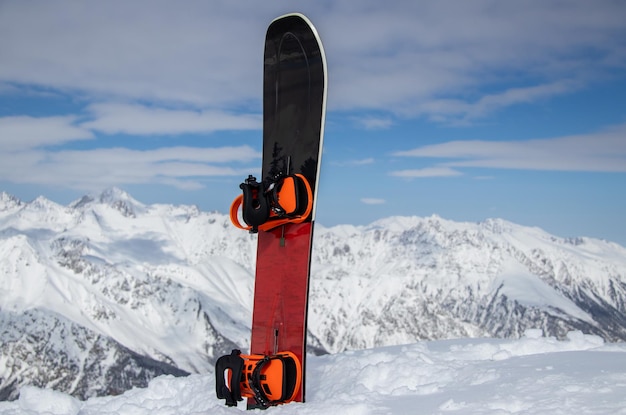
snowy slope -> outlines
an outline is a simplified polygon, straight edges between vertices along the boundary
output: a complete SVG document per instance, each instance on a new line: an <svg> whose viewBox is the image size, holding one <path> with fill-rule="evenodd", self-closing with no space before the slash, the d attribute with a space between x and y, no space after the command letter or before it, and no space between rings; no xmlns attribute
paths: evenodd
<svg viewBox="0 0 626 415"><path fill-rule="evenodd" d="M6 385L0 392L0 400L11 399L15 397L21 385L26 384L52 387L56 389L71 392L76 396L109 395L119 394L135 386L143 386L156 376L167 374L182 376L187 373L171 365L137 354L110 338L93 332L58 315L34 309L19 313L6 312L0 313L0 326L3 330L0 358L2 385Z"/></svg>
<svg viewBox="0 0 626 415"><path fill-rule="evenodd" d="M268 413L309 415L318 414L448 414L480 415L622 414L626 413L626 347L624 343L606 344L598 337L572 331L564 341L542 337L539 331L529 331L519 340L471 339L426 342L308 358L307 403L294 403L270 409ZM210 373L183 378L160 377L152 381L147 389L135 389L120 396L95 398L82 402L62 393L29 387L24 389L18 402L0 402L0 415L29 414L90 415L123 414L127 415L188 414L236 414L244 407L228 408L215 398L214 374Z"/></svg>
<svg viewBox="0 0 626 415"><path fill-rule="evenodd" d="M65 207L41 197L27 204L0 192L0 349L0 399L15 398L21 385L50 386L82 398L105 394L112 377L124 380L111 391L146 385L149 379L160 374L205 373L211 370L215 358L235 347L247 349L251 316L256 237L235 229L224 214L201 212L193 206L145 205L115 187L95 196L87 196ZM479 223L455 223L435 216L427 218L390 218L365 226L316 227L312 270L309 329L310 350L335 353L347 350L411 343L419 340L464 337L520 337L528 328L538 328L548 335L564 338L571 329L598 335L609 341L626 340L626 249L614 243L585 238L561 239L534 228L522 227L499 219Z"/></svg>
<svg viewBox="0 0 626 415"><path fill-rule="evenodd" d="M101 382L87 379L94 348L70 346L75 340L62 334L66 332L93 339L101 338L118 349L146 357L144 366L152 367L152 359L163 363L165 367L145 379L138 371L124 374L130 378L124 389L147 384L147 379L159 373L206 372L216 357L235 346L244 347L249 337L248 322L252 298L251 258L254 252L253 241L246 235L231 232L224 216L217 214L201 213L194 207L144 206L119 189L109 189L97 198L86 197L65 208L41 197L30 203L22 203L4 193L0 200L0 289L3 293L0 303L1 356L11 356L16 361L0 365L0 395L15 397L15 387L21 384L54 385L83 397L102 392ZM60 381L46 371L50 361L66 361L68 376L84 376L82 380ZM29 340L42 338L37 333L57 331L48 347L28 346ZM26 313L48 316L29 319ZM59 352L69 348L68 356L59 357ZM109 364L119 367L121 356ZM109 370L97 368L105 377ZM31 366L39 369L24 370Z"/></svg>
<svg viewBox="0 0 626 415"><path fill-rule="evenodd" d="M626 249L616 244L587 238L569 239L557 238L539 229L519 226L502 220L491 220L481 223L456 223L435 216L427 218L388 218L364 227L343 227L316 230L309 327L323 348L332 352L349 349L399 344L422 339L487 336L518 337L528 328L541 328L547 333L561 337L573 329L600 335L608 340L626 340Z"/></svg>

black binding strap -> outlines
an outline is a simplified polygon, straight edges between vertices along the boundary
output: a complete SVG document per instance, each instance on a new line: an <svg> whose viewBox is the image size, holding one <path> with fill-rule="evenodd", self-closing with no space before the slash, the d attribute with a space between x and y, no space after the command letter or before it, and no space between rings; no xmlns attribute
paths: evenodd
<svg viewBox="0 0 626 415"><path fill-rule="evenodd" d="M269 202L272 210L278 217L294 217L303 214L306 210L309 201L308 200L306 184L303 181L304 179L297 175L281 175L276 178L274 182L269 185L266 192L269 198ZM284 181L288 179L293 180L295 193L293 196L297 207L292 211L288 211L280 204L279 195L282 189Z"/></svg>
<svg viewBox="0 0 626 415"><path fill-rule="evenodd" d="M241 351L234 349L231 354L220 357L216 362L216 368L215 372L216 376L216 394L219 399L225 399L225 404L230 407L237 406L237 402L242 400L240 386L240 377L245 364L244 359L240 357ZM230 387L226 384L225 377L225 371L229 369L231 370L231 376Z"/></svg>
<svg viewBox="0 0 626 415"><path fill-rule="evenodd" d="M257 232L259 226L267 221L270 215L270 206L262 184L257 182L255 177L249 175L248 179L246 179L244 183L240 184L243 194L242 213L243 219L249 226L253 226L251 232Z"/></svg>
<svg viewBox="0 0 626 415"><path fill-rule="evenodd" d="M285 402L288 399L293 395L296 384L296 362L290 357L286 357L279 355L275 355L271 356L267 356L257 363L252 375L252 381L250 382L250 386L254 393L256 402L264 408ZM272 360L281 360L283 369L281 398L277 400L270 400L262 387L261 380L261 371L264 366Z"/></svg>
<svg viewBox="0 0 626 415"><path fill-rule="evenodd" d="M271 357L267 356L258 362L253 372L251 381L250 386L255 395L255 399L258 404L265 408L269 407L272 403L267 396L263 390L261 384L261 375L260 375L262 367L271 360Z"/></svg>

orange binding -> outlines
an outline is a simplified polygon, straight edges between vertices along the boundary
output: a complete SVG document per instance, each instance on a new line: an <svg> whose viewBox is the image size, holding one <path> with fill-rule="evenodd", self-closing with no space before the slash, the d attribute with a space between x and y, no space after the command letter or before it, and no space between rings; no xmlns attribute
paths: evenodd
<svg viewBox="0 0 626 415"><path fill-rule="evenodd" d="M254 177L250 175L240 186L244 193L235 198L230 207L230 220L238 228L255 233L259 231L267 231L288 223L301 223L308 219L312 211L313 199L311 187L305 177L301 173L287 176L280 176L275 181L264 187L262 183L258 183ZM245 225L239 221L239 214L240 208Z"/></svg>
<svg viewBox="0 0 626 415"><path fill-rule="evenodd" d="M280 352L274 355L267 356L254 354L246 355L235 349L228 355L220 357L216 363L216 394L219 399L225 399L226 406L237 406L237 402L247 398L254 398L259 405L263 408L293 401L300 389L302 380L301 364L296 355L291 352Z"/></svg>

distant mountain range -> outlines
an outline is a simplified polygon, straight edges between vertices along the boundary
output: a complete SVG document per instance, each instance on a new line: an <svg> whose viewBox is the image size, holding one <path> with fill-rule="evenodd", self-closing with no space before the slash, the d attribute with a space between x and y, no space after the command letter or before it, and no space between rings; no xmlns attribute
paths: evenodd
<svg viewBox="0 0 626 415"><path fill-rule="evenodd" d="M5 193L0 194L0 400L15 399L22 384L55 388L82 398L119 393L135 386L145 386L150 379L161 374L183 375L210 371L215 359L235 347L246 349L249 343L257 237L234 228L226 215L199 211L195 206L145 205L114 187L95 197L87 196L65 207L41 197L27 203ZM528 328L541 328L545 334L561 337L573 329L602 336L607 341L626 341L626 249L618 244L589 238L562 239L542 231L496 219L478 223L458 223L436 217L392 217L362 227L344 226L325 228L316 224L309 307L309 350L318 353L456 337L519 337Z"/></svg>

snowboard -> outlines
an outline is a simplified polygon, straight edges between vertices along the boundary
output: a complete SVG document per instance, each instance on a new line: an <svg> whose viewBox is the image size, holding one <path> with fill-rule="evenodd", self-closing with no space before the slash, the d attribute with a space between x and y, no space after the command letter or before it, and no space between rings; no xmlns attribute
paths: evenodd
<svg viewBox="0 0 626 415"><path fill-rule="evenodd" d="M301 223L288 223L271 230L258 232L258 241L250 353L269 355L284 351L293 352L302 364L302 385L294 401L304 402L305 394L307 313L311 255L324 128L327 80L325 55L318 33L307 17L301 14L289 14L277 18L270 23L266 34L264 56L263 105L263 147L262 180L270 182L280 175L301 174L307 179L313 193L313 206L309 217ZM248 409L260 407L254 398L248 398Z"/></svg>

